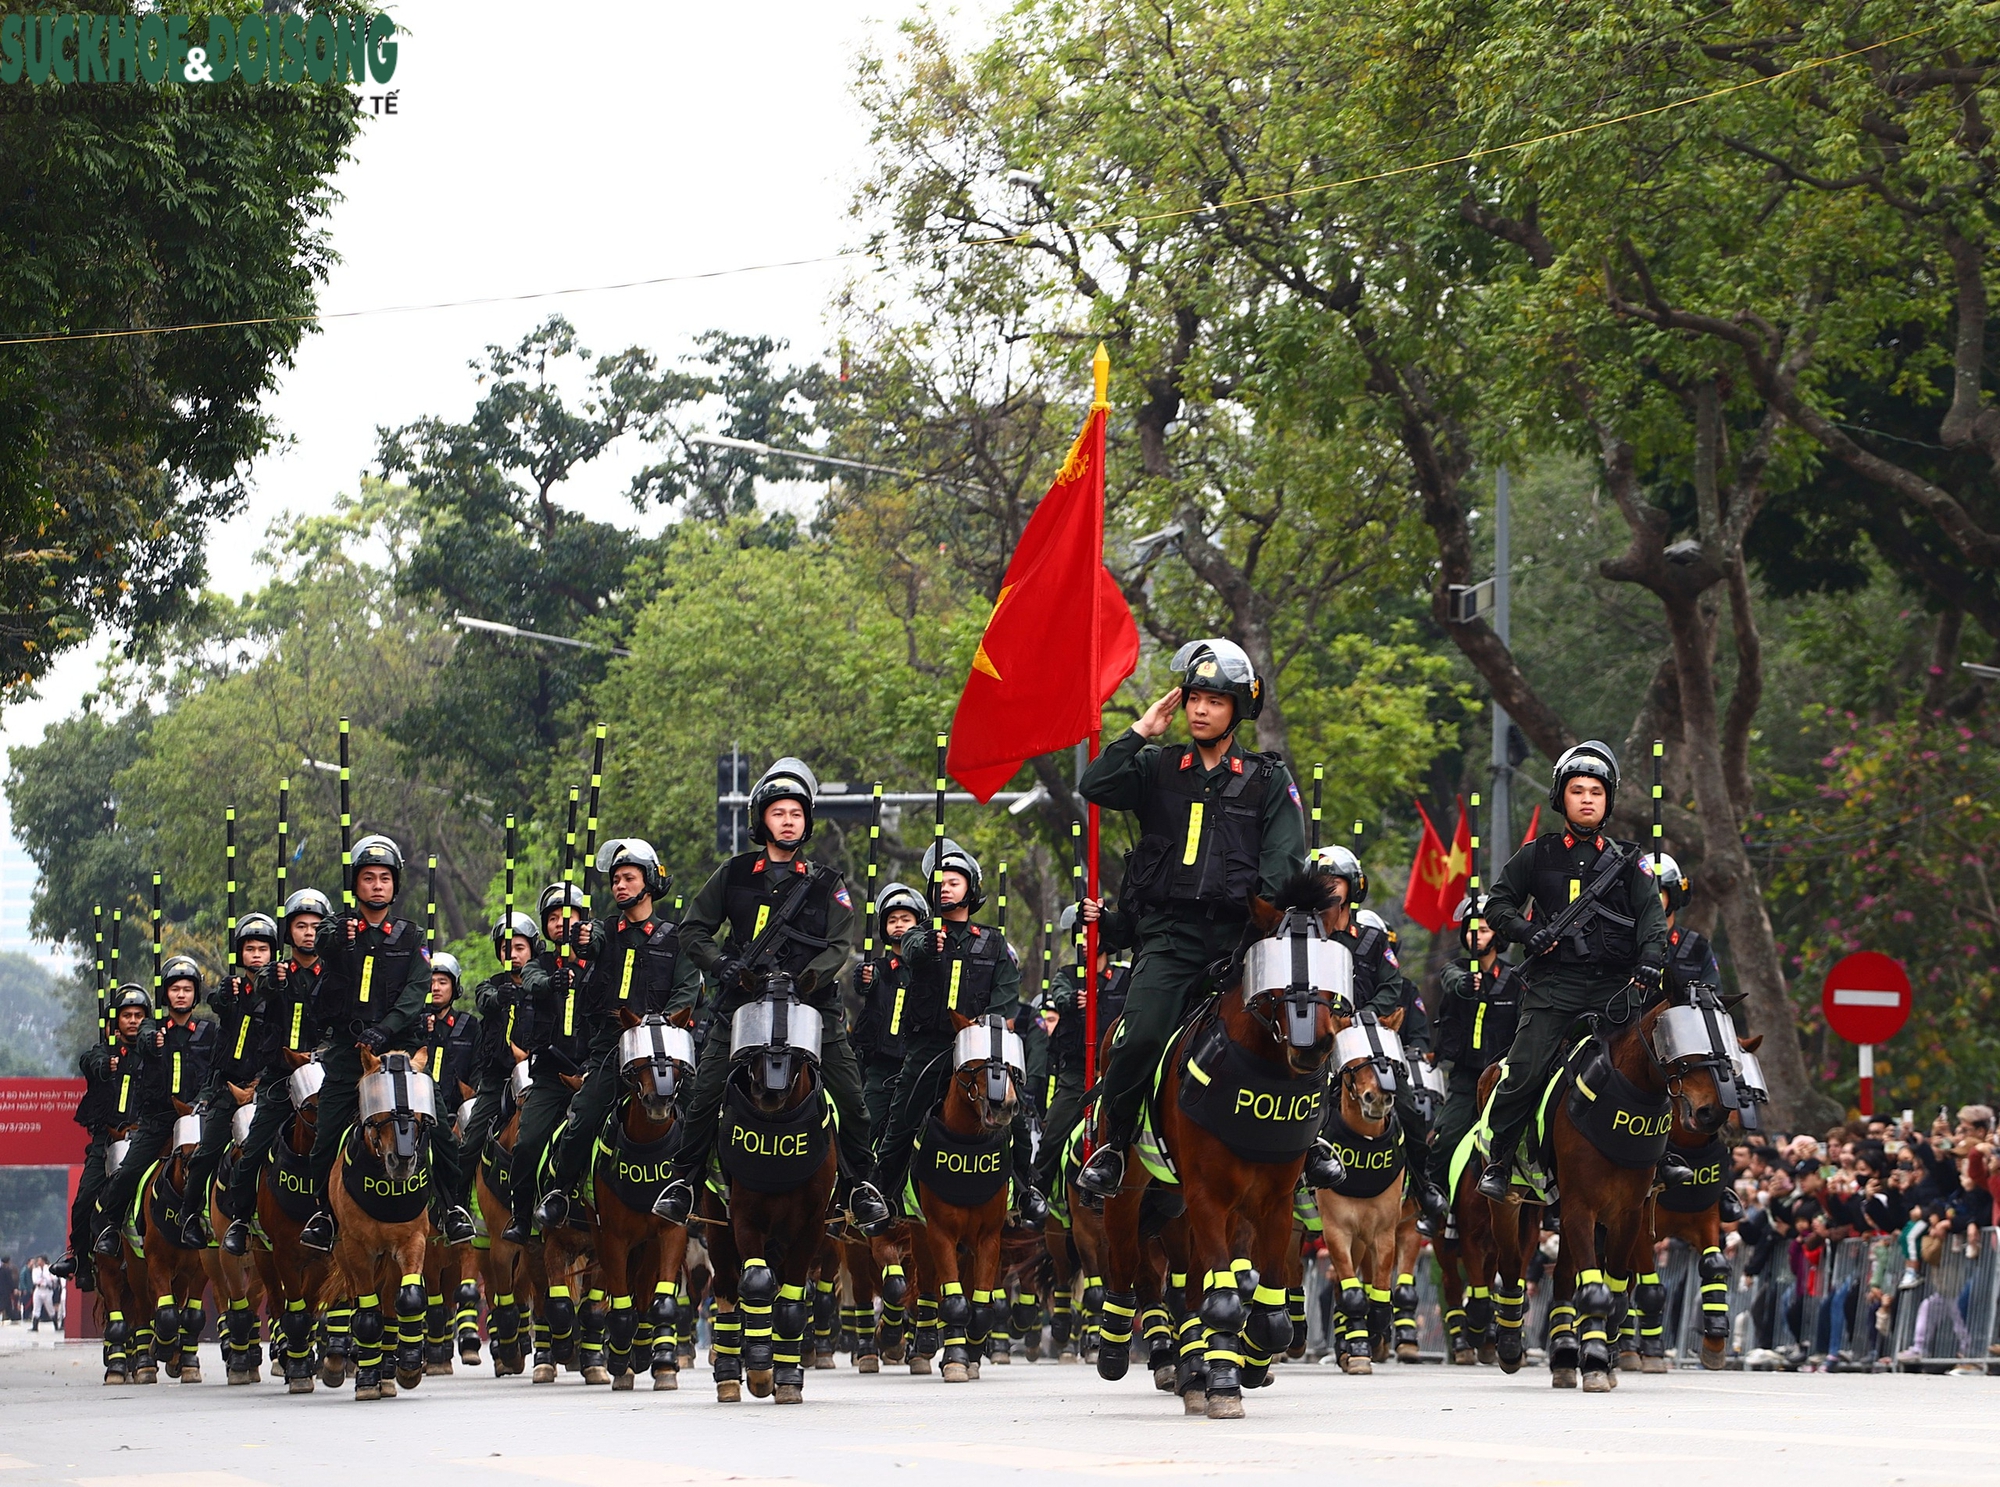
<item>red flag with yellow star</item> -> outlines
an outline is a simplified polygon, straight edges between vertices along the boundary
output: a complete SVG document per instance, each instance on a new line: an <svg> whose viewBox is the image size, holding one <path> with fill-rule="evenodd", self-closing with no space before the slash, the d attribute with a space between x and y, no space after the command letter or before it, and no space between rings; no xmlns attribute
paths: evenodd
<svg viewBox="0 0 2000 1487"><path fill-rule="evenodd" d="M1412 866L1403 905L1406 916L1436 934L1447 925L1469 881L1471 866L1470 823L1461 798L1457 826L1449 853L1420 801L1414 803L1422 821L1422 837Z"/></svg>
<svg viewBox="0 0 2000 1487"><path fill-rule="evenodd" d="M949 773L980 801L988 800L1032 757L1072 746L1100 730L1102 706L1136 667L1139 644L1136 624L1113 576L1103 563L1107 359L1100 362L1098 399L1055 481L1030 518L1016 546L953 719L947 762Z"/></svg>

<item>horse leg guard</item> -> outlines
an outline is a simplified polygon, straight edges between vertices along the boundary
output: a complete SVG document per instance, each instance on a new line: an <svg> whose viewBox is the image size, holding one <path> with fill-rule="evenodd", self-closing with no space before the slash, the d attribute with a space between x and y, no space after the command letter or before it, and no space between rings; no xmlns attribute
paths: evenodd
<svg viewBox="0 0 2000 1487"><path fill-rule="evenodd" d="M837 1335L841 1329L841 1312L834 1282L821 1280L815 1282L811 1310L811 1321L815 1353L830 1358L834 1351Z"/></svg>
<svg viewBox="0 0 2000 1487"><path fill-rule="evenodd" d="M1291 1346L1293 1330L1286 1292L1282 1289L1259 1284L1252 1293L1249 1316L1245 1330L1246 1342L1268 1358L1286 1351Z"/></svg>
<svg viewBox="0 0 2000 1487"><path fill-rule="evenodd" d="M1700 1332L1704 1339L1719 1339L1728 1336L1728 1298L1729 1266L1720 1249L1712 1247L1703 1251L1697 1262L1701 1293L1701 1313Z"/></svg>
<svg viewBox="0 0 2000 1487"><path fill-rule="evenodd" d="M631 1357L640 1319L630 1296L613 1297L606 1329L606 1345L609 1370L615 1379L632 1372Z"/></svg>
<svg viewBox="0 0 2000 1487"><path fill-rule="evenodd" d="M1104 1294L1104 1286L1101 1277L1093 1276L1087 1278L1082 1299L1082 1306L1085 1313L1094 1318L1100 1310Z"/></svg>
<svg viewBox="0 0 2000 1487"><path fill-rule="evenodd" d="M1344 1363L1351 1358L1366 1358L1368 1349L1368 1298L1366 1290L1358 1277L1342 1277L1339 1282L1339 1292L1335 1302L1338 1336L1337 1353Z"/></svg>
<svg viewBox="0 0 2000 1487"><path fill-rule="evenodd" d="M1157 1384L1161 1376L1161 1369L1170 1370L1175 1366L1176 1356L1173 1327L1164 1308L1156 1302L1142 1310L1140 1322L1143 1337L1147 1345L1147 1367L1154 1372Z"/></svg>
<svg viewBox="0 0 2000 1487"><path fill-rule="evenodd" d="M171 1296L161 1298L156 1308L153 1323L153 1330L159 1352L168 1355L176 1355L179 1350L179 1312Z"/></svg>
<svg viewBox="0 0 2000 1487"><path fill-rule="evenodd" d="M1558 1387L1575 1387L1574 1375L1580 1364L1580 1351L1576 1328L1577 1313L1574 1305L1559 1302L1552 1305L1548 1314L1547 1355L1553 1386Z"/></svg>
<svg viewBox="0 0 2000 1487"><path fill-rule="evenodd" d="M569 1363L575 1355L576 1327L576 1306L567 1286L550 1286L547 1307L550 1355L557 1364Z"/></svg>
<svg viewBox="0 0 2000 1487"><path fill-rule="evenodd" d="M371 1383L378 1383L382 1358L381 1346L385 1330L385 1324L377 1296L370 1295L359 1298L349 1324L358 1380L364 1375L372 1375Z"/></svg>
<svg viewBox="0 0 2000 1487"><path fill-rule="evenodd" d="M1297 1357L1302 1355L1306 1347L1309 1334L1305 1292L1302 1286L1289 1288L1287 1292L1287 1308L1290 1327L1290 1335L1286 1351L1290 1356Z"/></svg>
<svg viewBox="0 0 2000 1487"><path fill-rule="evenodd" d="M740 1311L723 1312L719 1309L714 1312L711 1324L714 1381L718 1384L739 1383L743 1376L743 1317Z"/></svg>
<svg viewBox="0 0 2000 1487"><path fill-rule="evenodd" d="M1051 1338L1059 1354L1067 1348L1072 1337L1073 1304L1068 1289L1061 1289L1055 1294L1051 1301L1050 1324Z"/></svg>
<svg viewBox="0 0 2000 1487"><path fill-rule="evenodd" d="M1600 1270L1593 1268L1579 1271L1575 1303L1578 1312L1583 1386L1587 1392L1606 1392L1610 1387L1611 1355L1607 1330L1607 1318L1611 1304L1611 1289Z"/></svg>
<svg viewBox="0 0 2000 1487"><path fill-rule="evenodd" d="M424 1345L423 1360L426 1371L436 1370L441 1373L450 1367L453 1352L452 1313L448 1310L445 1298L442 1294L434 1296L426 1295Z"/></svg>
<svg viewBox="0 0 2000 1487"><path fill-rule="evenodd" d="M199 1382L199 1345L205 1322L203 1302L197 1297L178 1310L177 1332L172 1341L181 1355L183 1376L187 1382Z"/></svg>
<svg viewBox="0 0 2000 1487"><path fill-rule="evenodd" d="M786 1284L780 1286L772 1312L773 1339L772 1366L776 1402L798 1402L804 1381L805 1335L813 1312L804 1286Z"/></svg>
<svg viewBox="0 0 2000 1487"><path fill-rule="evenodd" d="M1243 1361L1238 1336L1244 1320L1245 1310L1236 1272L1232 1270L1211 1271L1198 1318L1209 1333L1204 1345L1208 1376L1209 1411L1211 1418L1219 1417L1216 1399L1234 1400L1239 1413L1241 1389L1240 1372Z"/></svg>
<svg viewBox="0 0 2000 1487"><path fill-rule="evenodd" d="M420 1274L403 1276L396 1298L397 1338L395 1370L406 1387L414 1387L414 1381L421 1379L424 1367L424 1346L429 1299Z"/></svg>
<svg viewBox="0 0 2000 1487"><path fill-rule="evenodd" d="M1487 1344L1494 1329L1493 1309L1489 1292L1483 1287L1470 1287L1467 1293L1464 1312L1467 1347L1476 1348Z"/></svg>
<svg viewBox="0 0 2000 1487"><path fill-rule="evenodd" d="M1399 1352L1405 1348L1414 1349L1418 1346L1418 1328L1416 1314L1418 1299L1414 1276L1410 1274L1400 1274L1390 1292L1394 1341Z"/></svg>
<svg viewBox="0 0 2000 1487"><path fill-rule="evenodd" d="M1027 1339L1041 1330L1042 1320L1037 1296L1032 1291L1020 1291L1009 1309L1009 1323L1013 1333Z"/></svg>
<svg viewBox="0 0 2000 1487"><path fill-rule="evenodd" d="M1129 1368L1133 1322L1137 1309L1137 1293L1106 1291L1100 1297L1101 1321L1096 1367L1100 1377L1108 1381L1115 1381L1124 1377Z"/></svg>
<svg viewBox="0 0 2000 1487"><path fill-rule="evenodd" d="M770 1267L762 1259L750 1259L744 1264L738 1286L739 1306L743 1319L743 1362L746 1370L754 1373L768 1371L774 1366L773 1306L778 1296L778 1280Z"/></svg>
<svg viewBox="0 0 2000 1487"><path fill-rule="evenodd" d="M892 1308L900 1312L906 1303L908 1291L908 1280L903 1266L893 1263L883 1268L881 1282L881 1294L885 1309Z"/></svg>
<svg viewBox="0 0 2000 1487"><path fill-rule="evenodd" d="M1208 1369L1205 1351L1206 1331L1197 1315L1189 1315L1180 1320L1177 1330L1178 1356L1176 1366L1175 1392L1188 1402L1188 1413L1205 1413L1205 1403L1193 1400L1191 1396L1205 1396L1208 1388Z"/></svg>
<svg viewBox="0 0 2000 1487"><path fill-rule="evenodd" d="M1496 1286L1491 1293L1494 1315L1498 1359L1504 1371L1511 1373L1518 1369L1524 1355L1523 1325L1526 1307L1525 1283L1520 1283L1512 1293Z"/></svg>
<svg viewBox="0 0 2000 1487"><path fill-rule="evenodd" d="M948 1369L952 1364L965 1365L970 1359L968 1336L971 1323L972 1305L959 1282L948 1282L939 1304L939 1317L942 1324L943 1362Z"/></svg>
<svg viewBox="0 0 2000 1487"><path fill-rule="evenodd" d="M608 1383L611 1377L605 1367L609 1317L608 1309L602 1290L591 1290L581 1311L579 1326L579 1360L587 1384Z"/></svg>
<svg viewBox="0 0 2000 1487"><path fill-rule="evenodd" d="M940 1347L939 1303L929 1297L919 1297L916 1307L914 1353L926 1358L935 1357Z"/></svg>

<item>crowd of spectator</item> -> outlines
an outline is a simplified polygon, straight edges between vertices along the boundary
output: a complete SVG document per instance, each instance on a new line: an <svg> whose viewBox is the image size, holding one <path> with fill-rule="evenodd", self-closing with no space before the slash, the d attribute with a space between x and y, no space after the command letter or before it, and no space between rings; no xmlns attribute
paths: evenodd
<svg viewBox="0 0 2000 1487"><path fill-rule="evenodd" d="M1749 1303L1738 1318L1737 1348L1749 1366L1884 1369L1939 1357L1964 1358L1980 1329L1968 1325L1975 1307L1993 1307L1992 1282L1974 1282L2000 1197L2000 1165L1994 1157L1994 1111L1986 1105L1967 1105L1954 1118L1942 1107L1926 1129L1913 1112L1837 1125L1821 1138L1751 1136L1734 1149L1735 1187L1745 1212L1729 1241ZM1974 1363L1960 1362L1965 1371L1984 1371Z"/></svg>

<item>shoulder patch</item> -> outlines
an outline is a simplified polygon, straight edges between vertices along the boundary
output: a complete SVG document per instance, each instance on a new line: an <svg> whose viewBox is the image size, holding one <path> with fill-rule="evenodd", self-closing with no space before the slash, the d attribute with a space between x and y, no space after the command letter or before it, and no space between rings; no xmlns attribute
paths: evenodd
<svg viewBox="0 0 2000 1487"><path fill-rule="evenodd" d="M1385 963L1392 967L1399 967L1400 962L1394 949L1385 946L1383 956Z"/></svg>
<svg viewBox="0 0 2000 1487"><path fill-rule="evenodd" d="M1643 874L1650 877L1654 872L1653 862L1650 854L1641 853L1639 857L1639 868Z"/></svg>
<svg viewBox="0 0 2000 1487"><path fill-rule="evenodd" d="M1019 957L1014 947L1009 943L1006 947L1009 959L1017 966L1019 965Z"/></svg>
<svg viewBox="0 0 2000 1487"><path fill-rule="evenodd" d="M1304 810L1301 794L1295 781L1288 781L1287 788L1289 796L1295 807L1302 811Z"/></svg>
<svg viewBox="0 0 2000 1487"><path fill-rule="evenodd" d="M837 886L834 892L834 898L842 907L852 909L852 900L846 886Z"/></svg>

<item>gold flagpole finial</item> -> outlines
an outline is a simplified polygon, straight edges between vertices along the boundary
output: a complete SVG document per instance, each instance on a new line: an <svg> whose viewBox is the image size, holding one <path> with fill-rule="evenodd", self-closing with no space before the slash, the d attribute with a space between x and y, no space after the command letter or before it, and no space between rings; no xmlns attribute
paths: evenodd
<svg viewBox="0 0 2000 1487"><path fill-rule="evenodd" d="M1110 362L1106 348L1101 341L1097 346L1092 362L1095 390L1093 409L1108 409L1110 405L1108 401L1108 387L1110 371Z"/></svg>

